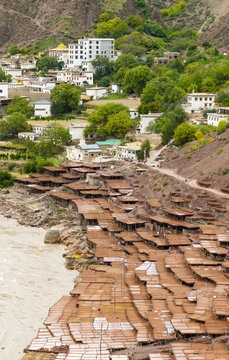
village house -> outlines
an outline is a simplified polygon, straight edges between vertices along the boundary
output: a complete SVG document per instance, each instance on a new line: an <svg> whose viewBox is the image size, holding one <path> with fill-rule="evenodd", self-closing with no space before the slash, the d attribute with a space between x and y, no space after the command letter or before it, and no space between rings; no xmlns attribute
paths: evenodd
<svg viewBox="0 0 229 360"><path fill-rule="evenodd" d="M112 93L122 93L121 86L119 84L115 83L111 83L111 85L110 85Z"/></svg>
<svg viewBox="0 0 229 360"><path fill-rule="evenodd" d="M18 77L22 77L23 73L22 69L18 68L20 69L14 68L7 68L5 69L4 70L5 74L7 75L11 75L12 77L12 79L14 79Z"/></svg>
<svg viewBox="0 0 229 360"><path fill-rule="evenodd" d="M97 144L86 144L85 140L82 137L78 146L74 147L67 147L67 158L72 161L82 161L80 160L87 161L92 161L97 157L101 155L103 151L100 148Z"/></svg>
<svg viewBox="0 0 229 360"><path fill-rule="evenodd" d="M148 114L141 114L140 117L140 121L138 125L136 130L137 132L142 134L149 133L149 131L147 131L147 127L148 127L150 123L155 123L155 122L158 118L162 116L162 113L150 113Z"/></svg>
<svg viewBox="0 0 229 360"><path fill-rule="evenodd" d="M73 69L71 70L62 70L57 72L57 82L61 82L72 83L78 86L82 86L86 84L91 85L93 85L93 72L88 72L80 71L77 69Z"/></svg>
<svg viewBox="0 0 229 360"><path fill-rule="evenodd" d="M21 138L33 141L37 140L38 136L35 132L19 132L18 134L18 138Z"/></svg>
<svg viewBox="0 0 229 360"><path fill-rule="evenodd" d="M72 140L80 140L83 136L84 130L87 125L85 124L72 123L69 128L69 132L72 137Z"/></svg>
<svg viewBox="0 0 229 360"><path fill-rule="evenodd" d="M128 145L124 146L118 145L115 150L116 154L116 157L121 160L125 160L136 161L137 159L137 153L141 148L140 146Z"/></svg>
<svg viewBox="0 0 229 360"><path fill-rule="evenodd" d="M65 66L67 66L69 61L69 52L68 47L61 43L55 48L49 50L49 56L53 56L57 57L58 61L63 61Z"/></svg>
<svg viewBox="0 0 229 360"><path fill-rule="evenodd" d="M105 87L92 87L94 88L90 88L86 89L86 95L90 96L94 100L96 100L107 95L107 88Z"/></svg>
<svg viewBox="0 0 229 360"><path fill-rule="evenodd" d="M2 82L1 84L0 82L0 96L1 100L3 98L8 98L8 91L9 87L8 83L6 83Z"/></svg>
<svg viewBox="0 0 229 360"><path fill-rule="evenodd" d="M33 130L37 136L41 136L44 135L45 131L51 128L49 127L51 126L45 125L34 125L33 128Z"/></svg>
<svg viewBox="0 0 229 360"><path fill-rule="evenodd" d="M162 57L155 57L154 60L154 65L169 65L172 61L180 56L180 53L178 52L164 52L164 56Z"/></svg>
<svg viewBox="0 0 229 360"><path fill-rule="evenodd" d="M41 100L34 103L34 114L35 116L44 117L50 117L51 115L51 102L48 100Z"/></svg>
<svg viewBox="0 0 229 360"><path fill-rule="evenodd" d="M208 109L213 109L215 106L215 100L216 94L208 93L188 93L186 97L187 103L182 105L185 111L186 112L190 114Z"/></svg>
<svg viewBox="0 0 229 360"><path fill-rule="evenodd" d="M229 107L218 107L216 113L208 113L207 116L207 123L208 125L219 126L217 125L221 122L219 121L227 121L229 118Z"/></svg>
<svg viewBox="0 0 229 360"><path fill-rule="evenodd" d="M139 115L138 111L135 109L129 109L130 114L130 118L133 119L137 118Z"/></svg>

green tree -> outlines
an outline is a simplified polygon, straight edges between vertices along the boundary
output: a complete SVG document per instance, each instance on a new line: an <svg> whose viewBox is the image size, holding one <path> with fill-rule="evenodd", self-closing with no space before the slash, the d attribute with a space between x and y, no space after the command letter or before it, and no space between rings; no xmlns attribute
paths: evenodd
<svg viewBox="0 0 229 360"><path fill-rule="evenodd" d="M0 171L0 188L3 188L11 186L13 184L14 180L12 176L9 172L1 170Z"/></svg>
<svg viewBox="0 0 229 360"><path fill-rule="evenodd" d="M225 132L226 131L229 124L228 121L222 121L224 120L220 121L217 127L216 131L217 135L219 135Z"/></svg>
<svg viewBox="0 0 229 360"><path fill-rule="evenodd" d="M141 147L140 151L138 151L137 155L138 159L143 160L144 160L150 156L150 153L151 147L149 139L145 139L141 145Z"/></svg>
<svg viewBox="0 0 229 360"><path fill-rule="evenodd" d="M11 55L14 55L19 53L19 49L17 45L16 44L12 44L8 49L8 53Z"/></svg>
<svg viewBox="0 0 229 360"><path fill-rule="evenodd" d="M94 32L96 36L101 38L110 37L116 38L121 37L129 32L129 28L126 22L121 20L119 17L116 17L116 18L101 22L97 24L97 28L94 31Z"/></svg>
<svg viewBox="0 0 229 360"><path fill-rule="evenodd" d="M127 54L123 54L119 56L115 62L114 67L116 72L121 68L133 68L139 65L139 63L137 59L135 58L133 54L129 53Z"/></svg>
<svg viewBox="0 0 229 360"><path fill-rule="evenodd" d="M129 26L133 28L139 27L140 26L144 24L142 23L144 23L142 18L139 16L132 15L128 17L127 17L126 21Z"/></svg>
<svg viewBox="0 0 229 360"><path fill-rule="evenodd" d="M71 136L69 132L69 129L65 129L64 127L60 126L53 126L53 127L46 130L43 136L46 139L50 140L54 145L54 146L63 147L63 146L68 144L71 140Z"/></svg>
<svg viewBox="0 0 229 360"><path fill-rule="evenodd" d="M152 74L151 76L150 69L146 66L138 66L136 67L128 70L125 75L123 82L123 89L127 94L131 94L134 93L140 95L142 92L147 82L151 79Z"/></svg>
<svg viewBox="0 0 229 360"><path fill-rule="evenodd" d="M6 140L11 139L17 137L18 133L28 131L32 128L31 127L27 122L26 116L22 113L18 112L13 113L13 114L6 118L1 120L0 123L0 139L2 140Z"/></svg>
<svg viewBox="0 0 229 360"><path fill-rule="evenodd" d="M12 80L12 79L11 75L6 75L2 68L0 66L0 82L11 82Z"/></svg>
<svg viewBox="0 0 229 360"><path fill-rule="evenodd" d="M51 111L53 115L57 115L69 112L71 112L78 109L79 105L81 90L75 86L73 86L70 84L62 84L55 86L51 91Z"/></svg>
<svg viewBox="0 0 229 360"><path fill-rule="evenodd" d="M102 13L99 17L99 22L105 22L109 21L111 17L109 13L105 12L106 13Z"/></svg>
<svg viewBox="0 0 229 360"><path fill-rule="evenodd" d="M89 115L87 119L89 124L85 129L84 133L86 136L90 134L94 134L98 136L102 136L107 134L107 131L105 127L110 117L123 111L126 111L127 115L128 113L128 108L121 104L111 103L107 103L107 104L99 106L98 108Z"/></svg>
<svg viewBox="0 0 229 360"><path fill-rule="evenodd" d="M97 56L92 62L92 64L95 70L94 77L94 81L99 80L103 77L112 74L114 66L113 63L107 57Z"/></svg>
<svg viewBox="0 0 229 360"><path fill-rule="evenodd" d="M133 120L130 119L130 115L125 111L127 110L123 110L116 114L114 114L108 117L108 120L104 128L108 135L114 136L119 138L123 138L133 125Z"/></svg>
<svg viewBox="0 0 229 360"><path fill-rule="evenodd" d="M216 102L222 105L223 106L228 107L229 105L229 93L228 91L220 90L218 94L217 93Z"/></svg>
<svg viewBox="0 0 229 360"><path fill-rule="evenodd" d="M186 122L184 122L177 127L174 132L174 138L177 144L182 145L193 140L195 136L196 130L196 128Z"/></svg>
<svg viewBox="0 0 229 360"><path fill-rule="evenodd" d="M205 92L214 92L215 90L215 84L214 80L210 77L205 77L207 78L203 79L202 84L202 91Z"/></svg>
<svg viewBox="0 0 229 360"><path fill-rule="evenodd" d="M57 57L53 56L47 56L47 55L38 59L36 63L36 66L40 72L41 71L48 72L49 69L56 70L61 70L63 66L63 61L59 61Z"/></svg>
<svg viewBox="0 0 229 360"><path fill-rule="evenodd" d="M15 95L12 100L11 104L6 108L5 115L10 115L16 112L17 113L21 113L25 115L28 118L32 117L34 114L34 106L29 105L28 101L25 99L17 95Z"/></svg>

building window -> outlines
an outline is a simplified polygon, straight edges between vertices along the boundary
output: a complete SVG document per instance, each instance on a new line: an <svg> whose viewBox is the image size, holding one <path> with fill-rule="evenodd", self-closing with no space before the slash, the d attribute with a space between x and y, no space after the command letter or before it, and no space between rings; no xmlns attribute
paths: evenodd
<svg viewBox="0 0 229 360"><path fill-rule="evenodd" d="M199 100L197 99L199 98L195 98L195 101Z"/></svg>

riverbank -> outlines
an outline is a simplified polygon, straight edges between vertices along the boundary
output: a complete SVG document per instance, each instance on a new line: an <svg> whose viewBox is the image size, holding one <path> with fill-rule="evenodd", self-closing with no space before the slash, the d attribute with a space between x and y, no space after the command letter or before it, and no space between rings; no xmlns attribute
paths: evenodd
<svg viewBox="0 0 229 360"><path fill-rule="evenodd" d="M67 296L74 284L74 279L78 273L69 271L64 268L64 261L62 254L64 249L62 245L49 245L44 243L45 230L38 228L27 227L19 225L15 219L8 219L0 215L0 232L1 236L0 247L0 252L1 256L0 261L0 319L1 323L0 332L0 358L6 360L17 360L22 358L24 349L32 338L36 335L37 329L41 326L46 315L49 307L65 294Z"/></svg>
<svg viewBox="0 0 229 360"><path fill-rule="evenodd" d="M15 185L10 189L8 194L0 193L0 214L8 218L16 220L21 225L41 228L46 230L45 242L52 243L59 243L66 246L63 256L65 257L65 265L68 269L81 271L92 261L94 261L94 252L89 249L87 241L86 233L79 224L79 220L76 211L70 206L66 207L51 200L48 194L39 195L35 194L29 194L27 190L21 186Z"/></svg>

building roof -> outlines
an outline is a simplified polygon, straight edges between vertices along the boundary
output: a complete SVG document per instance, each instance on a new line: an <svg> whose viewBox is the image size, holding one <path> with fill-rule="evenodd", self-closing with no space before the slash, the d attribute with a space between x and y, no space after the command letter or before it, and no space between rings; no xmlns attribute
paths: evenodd
<svg viewBox="0 0 229 360"><path fill-rule="evenodd" d="M109 139L105 141L97 141L96 144L102 146L106 145L110 145L119 144L120 142L120 140L116 139Z"/></svg>
<svg viewBox="0 0 229 360"><path fill-rule="evenodd" d="M33 104L37 105L35 104L39 105L37 104L51 105L51 101L47 100L39 100L41 101L37 101L33 103Z"/></svg>
<svg viewBox="0 0 229 360"><path fill-rule="evenodd" d="M187 96L216 96L216 94L210 93L188 93Z"/></svg>
<svg viewBox="0 0 229 360"><path fill-rule="evenodd" d="M83 150L89 151L90 150L100 150L99 146L96 144L87 144L83 145L79 144L78 146Z"/></svg>

